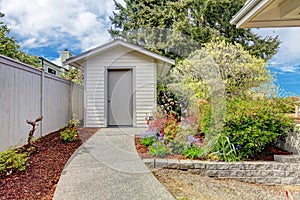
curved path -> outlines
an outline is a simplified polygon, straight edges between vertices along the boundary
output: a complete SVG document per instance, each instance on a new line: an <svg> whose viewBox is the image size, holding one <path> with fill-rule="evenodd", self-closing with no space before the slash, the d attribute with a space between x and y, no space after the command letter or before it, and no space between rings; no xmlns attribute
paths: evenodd
<svg viewBox="0 0 300 200"><path fill-rule="evenodd" d="M136 151L134 141L134 135L143 131L145 129L125 128L109 128L99 130L74 153L66 165L59 180L54 196L54 200L60 200L64 199L68 200L85 199L91 200L109 199L152 200L156 200L160 199L165 200L174 199L171 195L152 174L141 159Z"/></svg>

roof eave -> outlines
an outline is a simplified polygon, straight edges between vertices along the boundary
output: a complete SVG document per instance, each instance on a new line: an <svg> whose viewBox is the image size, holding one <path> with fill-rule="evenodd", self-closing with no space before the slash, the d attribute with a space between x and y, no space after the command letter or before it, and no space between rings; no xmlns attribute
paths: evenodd
<svg viewBox="0 0 300 200"><path fill-rule="evenodd" d="M237 28L247 28L247 22L249 22L255 15L258 11L272 1L270 0L252 0L248 2L247 2L241 10L232 18L230 22L231 24L235 24Z"/></svg>
<svg viewBox="0 0 300 200"><path fill-rule="evenodd" d="M85 60L89 57L100 52L110 48L119 44L141 53L149 56L162 61L170 64L171 65L175 65L175 61L171 59L165 57L155 53L147 50L142 47L120 40L115 40L113 41L108 43L97 47L88 51L82 53L76 56L72 57L68 59L64 62L64 65L69 65L74 66L74 64L77 65L76 63L81 60Z"/></svg>

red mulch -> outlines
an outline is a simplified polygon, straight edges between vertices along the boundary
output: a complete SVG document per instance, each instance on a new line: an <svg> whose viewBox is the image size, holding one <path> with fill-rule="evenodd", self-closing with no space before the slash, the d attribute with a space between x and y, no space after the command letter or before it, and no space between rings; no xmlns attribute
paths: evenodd
<svg viewBox="0 0 300 200"><path fill-rule="evenodd" d="M280 148L275 146L271 146L267 148L267 150L260 155L255 159L253 160L273 161L274 161L274 155L290 155L291 153Z"/></svg>
<svg viewBox="0 0 300 200"><path fill-rule="evenodd" d="M291 153L281 149L278 147L270 146L272 147L268 147L267 150L260 155L258 156L254 159L251 160L253 161L274 161L274 155L290 155ZM155 158L155 157L148 154L148 147L144 146L140 141L140 137L139 136L135 136L135 143L137 151L142 159L149 158ZM168 155L164 158L171 159L185 159L185 157L181 155L173 154L172 155ZM249 161L251 161L250 159Z"/></svg>
<svg viewBox="0 0 300 200"><path fill-rule="evenodd" d="M69 143L64 143L60 140L59 131L51 133L41 138L33 144L38 147L38 152L33 153L28 161L29 165L25 171L7 176L0 176L0 199L37 199L50 200L53 198L54 192L62 171L66 163L75 150L85 141L95 133L99 129L91 128L78 128L79 138L75 142Z"/></svg>

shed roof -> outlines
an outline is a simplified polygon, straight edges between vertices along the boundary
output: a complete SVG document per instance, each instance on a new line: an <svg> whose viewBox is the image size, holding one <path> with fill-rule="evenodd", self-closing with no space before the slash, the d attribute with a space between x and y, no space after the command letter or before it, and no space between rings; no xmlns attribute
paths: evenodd
<svg viewBox="0 0 300 200"><path fill-rule="evenodd" d="M231 23L236 25L239 28L249 28L272 27L300 27L300 0L248 0L245 4L243 8L232 18Z"/></svg>
<svg viewBox="0 0 300 200"><path fill-rule="evenodd" d="M64 65L70 65L79 68L83 67L83 65L84 61L88 59L88 58L100 53L104 52L111 48L115 47L119 45L123 46L148 56L158 60L162 61L171 65L175 65L175 61L166 57L150 51L140 46L129 43L119 39L117 39L103 45L98 46L92 49L67 59L64 63Z"/></svg>

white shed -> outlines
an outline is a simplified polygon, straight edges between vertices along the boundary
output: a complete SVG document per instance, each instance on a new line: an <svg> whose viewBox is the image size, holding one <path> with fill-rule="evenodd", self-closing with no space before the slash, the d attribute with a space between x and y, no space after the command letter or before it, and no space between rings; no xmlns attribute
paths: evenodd
<svg viewBox="0 0 300 200"><path fill-rule="evenodd" d="M91 127L125 126L142 127L146 126L145 117L156 109L156 89L157 81L164 76L171 66L175 64L174 60L165 57L147 50L139 46L128 43L121 40L115 40L113 41L77 55L66 60L65 64L84 69L84 127Z"/></svg>

